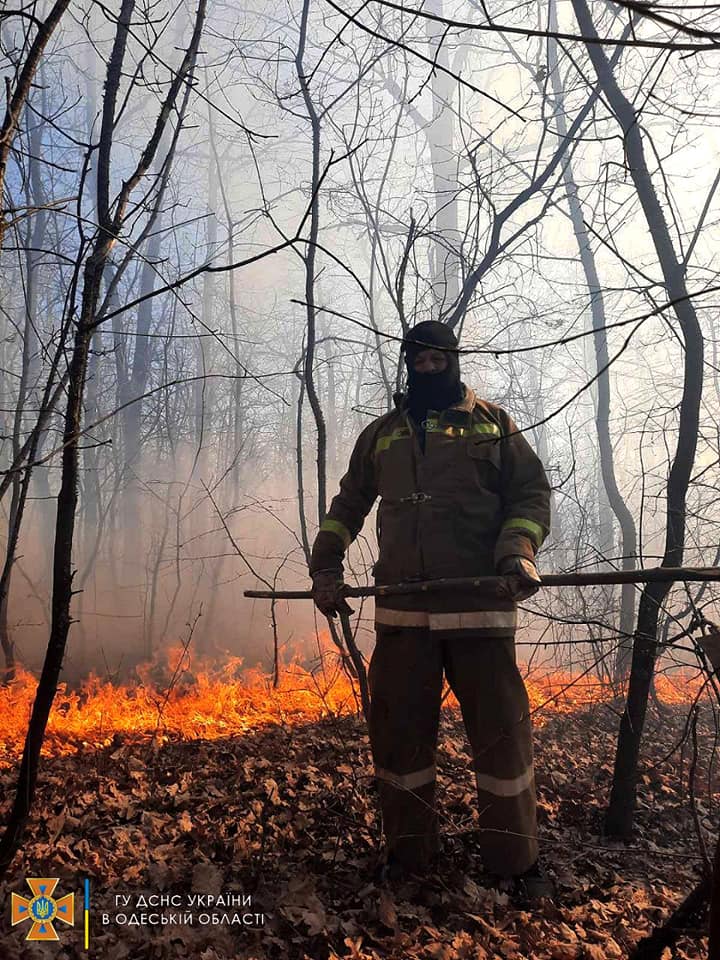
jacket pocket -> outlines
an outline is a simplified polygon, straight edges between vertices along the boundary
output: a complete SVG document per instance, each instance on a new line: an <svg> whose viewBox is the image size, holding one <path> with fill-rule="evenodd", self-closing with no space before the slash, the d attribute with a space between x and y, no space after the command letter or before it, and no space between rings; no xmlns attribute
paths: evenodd
<svg viewBox="0 0 720 960"><path fill-rule="evenodd" d="M377 521L378 543L378 559L374 566L374 575L379 582L392 582L417 575L419 571L419 556L416 531L417 522L415 515L416 508L403 504L393 504L384 499L378 508Z"/></svg>
<svg viewBox="0 0 720 960"><path fill-rule="evenodd" d="M494 440L478 439L470 439L467 445L467 452L470 458L476 461L481 461L486 462L499 471L501 468L501 457L500 446L498 442Z"/></svg>
<svg viewBox="0 0 720 960"><path fill-rule="evenodd" d="M483 438L478 439L472 438L468 443L466 449L466 462L470 468L471 486L476 491L481 492L486 495L499 496L501 492L501 474L502 462L500 444Z"/></svg>

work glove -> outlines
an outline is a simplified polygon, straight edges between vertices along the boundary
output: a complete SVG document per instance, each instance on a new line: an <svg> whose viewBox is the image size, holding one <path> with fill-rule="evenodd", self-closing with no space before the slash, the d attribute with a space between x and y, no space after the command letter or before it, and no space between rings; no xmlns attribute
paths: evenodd
<svg viewBox="0 0 720 960"><path fill-rule="evenodd" d="M515 602L519 602L529 598L538 591L541 579L536 566L532 560L519 555L513 555L503 558L498 567L498 574L506 579L500 589L502 594Z"/></svg>
<svg viewBox="0 0 720 960"><path fill-rule="evenodd" d="M313 586L312 595L315 605L323 615L334 618L340 612L349 615L353 613L352 609L344 598L344 592L346 588L341 572L334 570L321 570L312 575Z"/></svg>

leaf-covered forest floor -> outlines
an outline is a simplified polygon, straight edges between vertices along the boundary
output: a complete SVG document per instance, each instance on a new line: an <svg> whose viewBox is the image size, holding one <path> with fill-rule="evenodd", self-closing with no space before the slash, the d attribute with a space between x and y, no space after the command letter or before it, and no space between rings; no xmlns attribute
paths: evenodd
<svg viewBox="0 0 720 960"><path fill-rule="evenodd" d="M606 841L600 829L609 789L618 716L609 704L596 704L577 713L551 715L535 734L542 856L560 891L556 905L545 901L531 911L515 909L502 894L483 888L474 827L474 791L461 718L455 709L443 712L439 757L439 798L445 852L438 874L423 881L379 889L371 879L381 845L368 745L362 721L348 716L311 723L265 726L234 739L153 744L117 737L110 747L43 759L38 796L26 842L0 892L4 914L0 934L2 960L101 958L224 960L324 960L331 957L452 960L500 959L607 960L627 956L633 945L667 917L698 880L701 865L695 822L700 823L711 852L719 805L708 787L714 759L714 729L709 711L699 717L694 817L687 791L694 752L685 709L653 706L649 712L636 831L630 843ZM21 927L9 928L10 890L21 893L27 876L59 876L58 897L91 879L90 950L84 951L82 901L77 893L75 928L57 924L61 943L29 944ZM118 912L112 897L119 893L133 898L125 917L158 911L135 907L135 897L162 893L247 894L253 906L208 908L205 914L246 916L245 923L199 923L196 909L192 925L102 924L102 911ZM663 959L705 957L708 947L701 930L689 930ZM0 770L1 816L6 816L16 773ZM263 922L246 920L250 912L263 914Z"/></svg>

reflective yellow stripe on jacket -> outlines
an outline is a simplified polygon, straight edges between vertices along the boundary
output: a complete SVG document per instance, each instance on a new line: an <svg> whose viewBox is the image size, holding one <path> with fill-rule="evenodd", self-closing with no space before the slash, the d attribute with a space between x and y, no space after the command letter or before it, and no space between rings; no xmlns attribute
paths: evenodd
<svg viewBox="0 0 720 960"><path fill-rule="evenodd" d="M335 533L343 542L346 549L352 541L352 535L346 526L339 521L327 517L321 524L319 529L326 532Z"/></svg>
<svg viewBox="0 0 720 960"><path fill-rule="evenodd" d="M441 433L454 438L472 435L485 435L500 436L500 429L497 424L489 422L473 424L469 427L462 427L450 424L440 424L437 417L430 417L425 422L425 430L429 433ZM402 426L397 428L390 433L380 436L377 440L374 451L375 455L389 449L395 441L409 439L411 435L409 427Z"/></svg>
<svg viewBox="0 0 720 960"><path fill-rule="evenodd" d="M538 523L530 519L522 517L516 517L506 520L503 524L502 530L513 529L517 529L528 535L533 541L538 549L542 544L546 535L544 528Z"/></svg>
<svg viewBox="0 0 720 960"><path fill-rule="evenodd" d="M410 435L410 431L409 427L399 427L390 433L378 438L375 448L375 454L387 450L394 441L401 439L409 439Z"/></svg>

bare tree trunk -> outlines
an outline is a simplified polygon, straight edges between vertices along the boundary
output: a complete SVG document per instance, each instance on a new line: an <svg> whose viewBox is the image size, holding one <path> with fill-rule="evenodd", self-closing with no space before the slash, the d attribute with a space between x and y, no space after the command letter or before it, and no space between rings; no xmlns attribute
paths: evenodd
<svg viewBox="0 0 720 960"><path fill-rule="evenodd" d="M296 370L299 387L297 400L296 423L295 437L296 441L296 468L299 518L302 544L306 563L310 565L311 550L307 522L307 513L305 503L304 474L303 466L304 462L302 416L305 392L304 377Z"/></svg>
<svg viewBox="0 0 720 960"><path fill-rule="evenodd" d="M98 453L93 444L89 442L83 451L83 465L84 479L81 498L83 521L82 540L84 556L89 556L93 549L92 545L97 535L100 512L100 485L98 473ZM102 332L97 328L92 337L88 362L88 371L84 417L92 423L100 418L99 400L100 356L102 349ZM96 94L99 77L99 58L92 52L89 66L85 92L85 112L86 134L88 142L92 142L92 132L97 117L98 107ZM88 190L91 196L97 196L97 166L93 163L90 167L87 178Z"/></svg>
<svg viewBox="0 0 720 960"><path fill-rule="evenodd" d="M122 589L128 592L128 601L138 612L146 606L146 588L141 587L149 575L146 559L146 529L142 514L141 448L143 418L146 406L142 398L148 387L151 372L152 354L150 335L156 304L152 296L157 282L163 235L163 206L178 140L186 113L190 90L187 85L179 107L174 132L165 124L156 151L157 159L153 171L156 187L151 209L138 241L138 248L146 240L139 284L139 295L146 298L139 303L134 327L123 331L120 319L115 337L115 350L118 404L121 408L122 440L121 454L122 491L119 500L123 548L121 553ZM121 277L129 264L131 251L127 252L113 276L100 311L100 317L114 310ZM179 24L176 30L178 46L181 37Z"/></svg>
<svg viewBox="0 0 720 960"><path fill-rule="evenodd" d="M9 683L15 679L16 672L15 649L9 626L9 597L13 566L16 560L17 546L25 501L23 490L27 489L20 481L20 476L16 474L13 484L8 522L8 538L5 558L2 571L0 575L0 644L4 657L4 671L2 679L2 684Z"/></svg>
<svg viewBox="0 0 720 960"><path fill-rule="evenodd" d="M304 64L304 57L307 35L310 0L304 0L301 18L298 45L295 61L296 69L305 105L311 123L312 164L310 222L309 240L304 258L305 264L305 292L307 327L302 384L307 394L315 421L317 436L317 509L318 523L322 523L327 511L327 429L314 378L314 360L317 334L316 329L315 289L316 279L316 247L319 231L319 189L321 181L320 160L320 147L321 127L320 116L311 95ZM302 539L308 564L310 551L305 517L302 466L299 460L298 469ZM328 625L333 642L344 655L343 646L333 619L328 619ZM302 388L298 408L298 427L300 431L301 422ZM298 434L298 453L301 451L302 436Z"/></svg>
<svg viewBox="0 0 720 960"><path fill-rule="evenodd" d="M610 425L610 371L606 329L607 323L603 292L588 231L585 225L571 158L562 168L571 220L590 297L590 306L596 369L598 373L595 392L596 423L602 484L610 506L619 524L621 535L621 569L628 570L636 568L637 534L634 519L617 485ZM618 647L614 671L616 681L626 677L630 665L632 632L635 609L635 588L631 583L621 586L621 605L619 627L622 638ZM563 140L567 134L564 97L559 71L556 40L551 38L548 42L548 68L555 98L554 118L557 125L558 137ZM550 3L549 31L558 30L556 1Z"/></svg>
<svg viewBox="0 0 720 960"><path fill-rule="evenodd" d="M667 291L684 338L684 374L677 445L667 485L666 537L662 566L682 567L684 548L686 497L696 451L703 378L703 339L693 303L688 295L683 266L678 260L663 211L648 168L638 116L633 106L619 88L604 51L598 43L587 43L586 47L598 79L598 84L622 128L627 161L656 251ZM669 584L650 583L642 591L634 637L628 696L620 727L610 802L605 821L607 834L626 837L631 833L635 808L639 753L657 650L657 634L659 611L669 589ZM595 39L597 34L585 0L571 0L583 36Z"/></svg>
<svg viewBox="0 0 720 960"><path fill-rule="evenodd" d="M337 431L339 420L337 401L337 393L334 343L328 334L324 342L325 367L327 382L327 469L333 479L337 479L338 471L337 438Z"/></svg>
<svg viewBox="0 0 720 960"><path fill-rule="evenodd" d="M77 501L78 461L77 447L82 411L82 391L86 370L90 333L88 328L89 310L99 294L102 266L94 256L88 263L85 273L84 309L78 328L69 370L68 397L64 433L64 447L62 459L62 479L58 502L54 553L52 619L50 638L33 708L23 754L15 799L0 846L0 877L6 871L18 847L34 795L39 765L39 757L47 721L56 691L65 650L70 623L70 605L72 594L72 577L71 562L74 525Z"/></svg>
<svg viewBox="0 0 720 960"><path fill-rule="evenodd" d="M24 106L30 94L34 79L46 47L61 18L69 5L69 0L56 0L46 20L39 24L36 35L30 47L15 88L13 92L9 92L5 116L0 131L0 205L5 194L5 178L9 156ZM7 214L12 211L0 209L0 250L2 246L8 225Z"/></svg>
<svg viewBox="0 0 720 960"><path fill-rule="evenodd" d="M116 26L115 36L107 70L98 158L98 181L97 190L98 230L84 268L82 299L69 369L63 439L61 483L58 499L53 560L52 620L48 645L27 732L14 800L0 845L0 878L5 874L18 848L33 802L39 767L40 753L64 658L71 619L70 608L73 592L72 548L76 521L80 434L89 349L94 328L103 276L114 241L123 225L131 193L146 174L152 163L163 131L176 102L179 90L193 69L204 20L206 0L199 0L192 38L181 66L174 74L151 136L134 171L123 182L112 214L110 200L110 166L117 101L130 26L136 0L123 0Z"/></svg>
<svg viewBox="0 0 720 960"><path fill-rule="evenodd" d="M428 42L433 49L430 54L442 69L433 71L431 75L432 103L432 119L427 138L429 144L435 206L434 226L436 238L431 250L431 269L437 313L435 319L441 319L455 304L460 294L460 262L457 249L460 237L458 227L458 158L454 149L455 129L453 106L453 95L456 79L448 73L449 58L444 25L428 19L426 23ZM443 0L429 0L426 9L435 16L443 17Z"/></svg>
<svg viewBox="0 0 720 960"><path fill-rule="evenodd" d="M52 621L49 641L25 742L14 803L10 813L6 830L0 842L0 876L4 875L19 845L30 810L37 780L40 752L50 711L56 692L71 620L70 607L72 596L72 550L77 500L78 470L78 441L82 417L83 395L92 326L104 269L112 242L112 235L109 231L109 199L106 191L104 204L99 214L101 228L85 267L82 306L69 368L67 403L64 425L61 486L58 498L53 565ZM130 20L135 0L124 0L118 21L114 45L108 69L103 132L110 138ZM109 142L105 148L105 165L109 168Z"/></svg>
<svg viewBox="0 0 720 960"><path fill-rule="evenodd" d="M382 341L377 331L378 329L376 317L376 286L375 282L376 270L376 256L377 236L374 230L371 235L370 248L369 298L368 303L369 321L375 332L375 338L376 352L385 394L386 412L392 411L393 401L393 389L388 375L386 363L382 350ZM362 379L358 377L357 386L359 391ZM364 350L364 356L367 351L367 345ZM363 355L363 365L365 360Z"/></svg>
<svg viewBox="0 0 720 960"><path fill-rule="evenodd" d="M312 159L310 225L309 240L304 258L305 264L305 293L307 329L304 362L304 385L315 421L317 436L317 506L318 524L325 518L327 502L326 459L327 435L325 420L314 382L314 363L316 340L316 311L315 304L316 248L319 231L319 188L321 176L320 157L321 121L311 94L305 70L304 59L308 27L310 0L304 0L303 4L295 66L311 127Z"/></svg>
<svg viewBox="0 0 720 960"><path fill-rule="evenodd" d="M35 120L28 130L29 153L28 160L29 169L26 184L26 202L28 209L36 208L37 212L27 225L25 264L25 312L20 377L12 433L13 462L21 460L23 424L27 400L36 400L31 406L39 405L37 394L38 355L39 345L36 330L38 319L38 296L41 242L46 227L47 215L42 208L45 198L40 171L41 141L39 124ZM0 582L0 642L5 660L5 682L15 678L14 644L11 638L8 619L11 582L22 521L24 514L32 470L26 470L23 476L18 472L11 475L12 490L8 526L8 539Z"/></svg>
<svg viewBox="0 0 720 960"><path fill-rule="evenodd" d="M144 406L142 401L137 399L147 390L151 365L149 333L152 325L154 300L148 299L139 305L134 335L133 357L129 375L123 387L122 403L129 403L122 412L124 468L125 478L123 493L123 518L126 526L125 551L134 568L139 570L142 547L141 531L142 523L140 508L141 486L136 475L141 455L141 431ZM161 243L163 219L160 213L144 253L145 259L140 274L139 296L148 295L154 290Z"/></svg>

